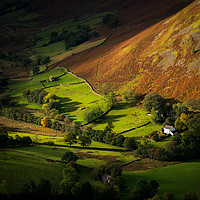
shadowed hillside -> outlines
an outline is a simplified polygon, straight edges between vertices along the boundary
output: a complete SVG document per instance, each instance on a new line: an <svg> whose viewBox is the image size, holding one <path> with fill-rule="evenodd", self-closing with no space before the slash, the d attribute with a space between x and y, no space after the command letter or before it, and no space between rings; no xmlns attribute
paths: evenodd
<svg viewBox="0 0 200 200"><path fill-rule="evenodd" d="M93 31L98 31L100 37L96 39L92 37L90 32L89 42L95 42L103 40L107 37L104 43L78 53L74 53L67 57L62 54L61 59L66 58L52 66L58 65L62 67L66 67L83 78L88 80L98 92L102 92L105 88L109 91L114 90L123 91L134 87L138 93L143 94L153 91L157 92L167 98L171 97L179 100L183 100L187 98L194 98L199 96L200 74L199 70L200 28L200 0L127 0L123 1L117 0L97 0L92 2L87 0L78 0L70 1L60 0L56 1L40 0L20 1L10 0L6 5L4 1L0 4L1 17L0 40L1 52L26 52L27 49L33 49L40 38L38 38L36 33L41 33L49 27L69 20L76 21L82 16L87 15L92 18L94 14L112 12L119 20L120 25L115 29L110 29L100 21ZM16 69L16 74L29 72L31 68L24 69ZM15 77L15 74L6 72L9 75ZM6 10L3 6L7 5Z"/></svg>
<svg viewBox="0 0 200 200"><path fill-rule="evenodd" d="M134 87L136 91L142 94L152 91L156 91L166 97L170 97L182 100L192 97L194 98L200 96L200 73L199 68L200 30L200 1L195 1L180 11L165 19L164 18L175 12L181 6L183 6L182 1L155 1L147 1L136 1L125 9L122 9L119 13L119 19L121 24L105 44L95 49L84 52L66 59L62 62L73 71L91 82L97 90L100 90L100 86L105 85L104 83L108 83L109 87L127 89ZM114 30L109 30L110 33Z"/></svg>

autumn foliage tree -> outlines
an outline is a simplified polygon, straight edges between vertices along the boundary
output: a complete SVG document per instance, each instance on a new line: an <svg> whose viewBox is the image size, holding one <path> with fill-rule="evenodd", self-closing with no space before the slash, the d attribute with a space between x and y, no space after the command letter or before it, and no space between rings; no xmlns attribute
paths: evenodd
<svg viewBox="0 0 200 200"><path fill-rule="evenodd" d="M51 120L46 117L45 117L41 119L41 123L43 127L48 127L50 125L51 121Z"/></svg>

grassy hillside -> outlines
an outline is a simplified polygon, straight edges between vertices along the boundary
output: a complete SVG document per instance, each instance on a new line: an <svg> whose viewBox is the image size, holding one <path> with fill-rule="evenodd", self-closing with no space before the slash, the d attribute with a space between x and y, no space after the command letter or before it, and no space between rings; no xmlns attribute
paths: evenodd
<svg viewBox="0 0 200 200"><path fill-rule="evenodd" d="M28 102L23 96L22 93L23 91L29 89L29 90L40 89L44 88L39 81L48 81L50 75L53 75L57 80L53 82L44 82L45 90L48 92L54 93L60 98L61 104L61 110L62 114L68 115L72 120L83 122L83 115L87 107L93 107L98 103L100 106L104 102L104 98L95 94L87 84L83 80L76 77L69 73L67 73L65 69L61 68L55 68L48 71L43 72L37 75L30 77L30 80L14 84L8 86L7 93L10 93L12 97L16 98L18 102L18 106L25 106L32 109L42 109L42 105L37 104Z"/></svg>
<svg viewBox="0 0 200 200"><path fill-rule="evenodd" d="M38 183L40 178L44 178L49 180L54 184L59 184L59 183L62 179L62 170L64 167L64 165L60 163L51 163L46 161L42 159L31 156L21 154L17 152L1 151L0 156L0 164L1 166L0 179L6 181L7 189L8 192L10 193L19 191L20 187L31 179L35 181Z"/></svg>
<svg viewBox="0 0 200 200"><path fill-rule="evenodd" d="M123 177L128 185L133 186L139 180L143 179L156 180L160 185L158 193L160 195L167 191L173 194L175 194L174 195L176 199L181 199L181 197L186 191L191 190L197 190L197 189L200 184L200 163L198 162L195 162L191 163L183 163L175 165L171 165L163 168L155 169L151 171L143 172L130 172L124 171L123 173Z"/></svg>

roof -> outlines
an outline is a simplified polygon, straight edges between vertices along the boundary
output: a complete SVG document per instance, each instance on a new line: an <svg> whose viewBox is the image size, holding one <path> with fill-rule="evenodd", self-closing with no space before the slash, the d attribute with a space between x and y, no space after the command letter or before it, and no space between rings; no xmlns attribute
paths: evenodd
<svg viewBox="0 0 200 200"><path fill-rule="evenodd" d="M170 129L175 127L167 125L163 128L168 129Z"/></svg>

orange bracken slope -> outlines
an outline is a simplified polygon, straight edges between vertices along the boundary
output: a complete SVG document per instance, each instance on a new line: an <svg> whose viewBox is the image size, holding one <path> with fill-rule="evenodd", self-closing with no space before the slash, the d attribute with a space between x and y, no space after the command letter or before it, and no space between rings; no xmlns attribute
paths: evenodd
<svg viewBox="0 0 200 200"><path fill-rule="evenodd" d="M166 0L161 3L158 1L146 1L144 0L139 3L132 4L127 9L120 11L119 17L121 25L113 34L106 44L91 51L81 53L65 60L60 64L66 66L79 75L86 79L98 90L103 83L109 83L111 87L123 90L133 88L141 94L143 94L154 91L162 95L167 98L174 98L180 100L184 100L188 98L193 98L200 97L200 0L195 1L177 13L155 24L156 17L159 17L159 13L163 12L162 18L171 11L175 12L175 6L178 6L181 0L177 1ZM108 36L112 30L106 32Z"/></svg>

